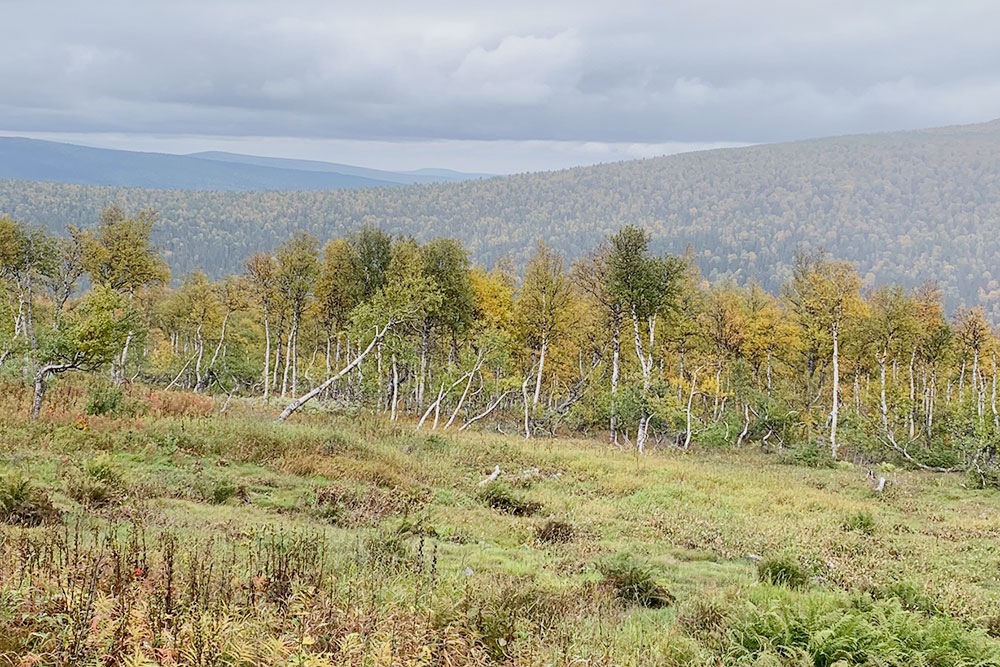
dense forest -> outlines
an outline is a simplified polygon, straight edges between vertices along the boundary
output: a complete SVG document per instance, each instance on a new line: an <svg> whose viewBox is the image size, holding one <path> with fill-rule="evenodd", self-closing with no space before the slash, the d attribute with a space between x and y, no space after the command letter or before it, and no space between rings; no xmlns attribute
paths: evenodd
<svg viewBox="0 0 1000 667"><path fill-rule="evenodd" d="M797 456L891 461L926 469L967 471L978 484L998 484L996 448L1000 435L997 389L999 343L980 307L947 317L939 289L930 282L913 289L887 283L867 290L852 265L821 252L798 251L790 260L792 271L777 297L753 283L708 282L689 256L654 253L648 232L626 225L569 265L560 252L539 241L519 275L499 266L488 272L472 265L467 249L458 241L440 238L424 243L367 226L344 238L319 239L299 231L270 252L255 253L238 273L213 281L199 269L182 275L172 288L167 264L152 242L156 215L109 208L91 228L72 230L69 238L53 237L7 217L0 219L0 275L4 298L0 306L0 356L4 373L33 379L33 418L43 413L45 391L53 377L70 371L108 371L117 386L129 381L276 401L283 421L311 401L383 413L393 422L411 417L417 429L455 431L487 425L526 437L563 432L607 433L610 442L642 452L653 446L757 446L795 451ZM93 287L79 295L76 285L85 275Z"/></svg>
<svg viewBox="0 0 1000 667"><path fill-rule="evenodd" d="M314 192L229 193L127 189L0 180L0 211L58 233L67 225L88 225L111 203L131 211L150 209L161 213L153 239L178 277L200 267L215 279L237 271L252 253L270 250L299 231L323 238L348 235L367 223L423 241L445 236L461 240L475 262L488 266L509 255L514 266L523 267L538 238L573 261L623 225L633 224L649 232L653 251L679 254L692 245L699 270L712 281L728 276L741 283L753 278L771 292L790 279L797 248L822 248L856 265L865 286L889 282L914 287L927 278L939 282L948 308L982 305L991 321L1000 319L1000 284L992 272L1000 254L1000 237L994 232L1000 216L1000 121L978 125L838 138L693 153L653 159L449 184Z"/></svg>

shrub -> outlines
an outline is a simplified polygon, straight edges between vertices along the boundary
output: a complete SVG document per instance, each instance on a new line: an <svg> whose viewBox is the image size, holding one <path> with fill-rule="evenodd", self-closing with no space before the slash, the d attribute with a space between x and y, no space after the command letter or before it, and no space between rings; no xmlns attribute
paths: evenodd
<svg viewBox="0 0 1000 667"><path fill-rule="evenodd" d="M799 444L794 447L784 451L780 459L781 463L793 465L800 465L815 468L832 468L836 466L836 462L832 457L828 449L824 446L819 445L814 439L808 442Z"/></svg>
<svg viewBox="0 0 1000 667"><path fill-rule="evenodd" d="M996 665L1000 659L1000 649L980 630L967 629L956 619L939 616L929 618L904 610L896 600L876 602L869 611L861 611L845 606L836 597L823 593L802 596L794 605L786 594L754 600L729 622L730 645L725 653L723 664L758 665L762 664L856 665ZM778 656L799 658L796 662L781 660Z"/></svg>
<svg viewBox="0 0 1000 667"><path fill-rule="evenodd" d="M214 407L211 398L197 393L176 390L150 392L149 399L153 414L160 416L203 417L212 413Z"/></svg>
<svg viewBox="0 0 1000 667"><path fill-rule="evenodd" d="M245 503L249 498L249 494L246 486L242 484L238 484L227 478L215 479L210 489L209 498L210 502L214 504L224 504L233 498L238 498Z"/></svg>
<svg viewBox="0 0 1000 667"><path fill-rule="evenodd" d="M324 455L331 456L349 454L358 454L365 452L365 448L358 439L335 431L328 436L321 446L321 450Z"/></svg>
<svg viewBox="0 0 1000 667"><path fill-rule="evenodd" d="M860 511L846 517L841 524L843 530L859 532L868 535L874 535L876 528L875 519L871 513L866 511Z"/></svg>
<svg viewBox="0 0 1000 667"><path fill-rule="evenodd" d="M790 556L761 559L757 564L758 578L763 582L775 585L786 586L790 588L800 588L806 586L809 581L809 574L796 559Z"/></svg>
<svg viewBox="0 0 1000 667"><path fill-rule="evenodd" d="M674 601L674 596L657 581L655 570L650 566L639 562L629 554L620 553L599 564L598 569L604 577L605 583L611 587L622 601L650 608L659 608L667 606Z"/></svg>
<svg viewBox="0 0 1000 667"><path fill-rule="evenodd" d="M968 481L971 486L983 489L1000 489L1000 465L986 465L988 466L975 465L968 470L967 475Z"/></svg>
<svg viewBox="0 0 1000 667"><path fill-rule="evenodd" d="M58 518L59 512L53 505L46 492L35 486L27 479L19 475L10 475L0 479L0 520L4 523L22 526L35 526L54 521Z"/></svg>
<svg viewBox="0 0 1000 667"><path fill-rule="evenodd" d="M531 516L541 509L541 504L527 500L519 496L508 486L500 482L492 482L479 491L478 498L486 505L499 512L516 516Z"/></svg>
<svg viewBox="0 0 1000 667"><path fill-rule="evenodd" d="M401 567L408 567L414 563L414 555L407 536L397 531L383 529L370 532L364 536L360 544L359 555L359 560L367 564L373 564L389 569L397 569Z"/></svg>
<svg viewBox="0 0 1000 667"><path fill-rule="evenodd" d="M567 599L538 587L529 576L511 577L494 576L484 585L470 592L468 617L488 655L497 663L510 662L520 664L517 659L522 655L518 642L535 633L543 634L556 626L558 620L567 617Z"/></svg>
<svg viewBox="0 0 1000 667"><path fill-rule="evenodd" d="M700 638L721 637L725 629L729 610L716 598L697 595L687 599L680 605L676 619L679 626L689 635Z"/></svg>
<svg viewBox="0 0 1000 667"><path fill-rule="evenodd" d="M121 471L109 456L102 455L83 463L79 469L70 474L66 484L68 495L78 502L89 507L100 507L120 502L126 496L128 488Z"/></svg>
<svg viewBox="0 0 1000 667"><path fill-rule="evenodd" d="M896 599L904 609L931 614L941 613L941 608L931 596L922 588L910 580L903 580L894 582L876 591L875 596L881 599Z"/></svg>
<svg viewBox="0 0 1000 667"><path fill-rule="evenodd" d="M105 386L97 388L90 396L85 409L87 415L98 416L112 414L118 414L121 410L124 398L124 394L121 388L112 386Z"/></svg>
<svg viewBox="0 0 1000 667"><path fill-rule="evenodd" d="M536 536L539 541L549 543L565 543L571 541L575 535L575 529L571 524L557 520L551 519L535 527Z"/></svg>

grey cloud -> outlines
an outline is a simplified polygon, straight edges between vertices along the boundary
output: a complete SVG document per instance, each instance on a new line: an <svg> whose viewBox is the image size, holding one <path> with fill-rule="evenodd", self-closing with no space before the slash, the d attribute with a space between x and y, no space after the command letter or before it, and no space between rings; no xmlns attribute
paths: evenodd
<svg viewBox="0 0 1000 667"><path fill-rule="evenodd" d="M1000 44L993 33L1000 22L1000 6L988 1L920 2L909 1L816 3L713 0L698 2L509 2L486 9L470 3L373 2L349 7L329 2L191 2L145 3L93 0L87 3L2 3L0 7L7 29L4 58L0 62L0 128L8 130L278 136L323 138L594 141L598 142L769 141L820 135L976 121L1000 115Z"/></svg>

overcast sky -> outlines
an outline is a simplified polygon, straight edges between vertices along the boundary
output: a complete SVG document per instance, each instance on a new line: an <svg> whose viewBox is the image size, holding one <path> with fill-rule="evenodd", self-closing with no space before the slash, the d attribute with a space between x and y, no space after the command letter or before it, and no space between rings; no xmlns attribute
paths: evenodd
<svg viewBox="0 0 1000 667"><path fill-rule="evenodd" d="M3 52L0 62L0 132L113 147L180 152L215 149L327 160L387 168L443 167L496 173L534 170L647 156L707 147L984 121L1000 116L1000 3L995 1L827 0L570 1L354 2L313 1L153 2L97 0L62 2L0 0Z"/></svg>

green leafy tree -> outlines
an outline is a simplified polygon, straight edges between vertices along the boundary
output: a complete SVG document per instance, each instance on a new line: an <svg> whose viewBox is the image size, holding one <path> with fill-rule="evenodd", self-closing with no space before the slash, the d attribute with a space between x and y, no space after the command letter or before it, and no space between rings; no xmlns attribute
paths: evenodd
<svg viewBox="0 0 1000 667"><path fill-rule="evenodd" d="M129 218L122 209L113 206L104 210L95 230L84 232L82 239L82 263L94 284L102 285L125 295L131 300L140 289L165 284L169 279L169 270L158 249L152 245L151 232L157 220L157 214L152 211L143 211ZM112 365L112 380L117 384L124 382L124 376L130 345L137 332L133 330L124 340L118 359Z"/></svg>
<svg viewBox="0 0 1000 667"><path fill-rule="evenodd" d="M537 350L535 385L531 406L533 410L537 408L544 376L546 357L551 345L565 335L572 323L572 285L565 273L563 259L558 253L539 241L525 271L524 282L516 300L517 316L521 324L523 334L532 350Z"/></svg>
<svg viewBox="0 0 1000 667"><path fill-rule="evenodd" d="M282 379L281 396L284 397L289 390L295 396L298 390L298 337L303 315L308 301L313 294L319 265L318 258L319 252L317 239L306 233L299 233L278 248L276 255L278 266L277 277L280 293L290 312L291 318L291 328L286 342L285 363Z"/></svg>
<svg viewBox="0 0 1000 667"><path fill-rule="evenodd" d="M64 315L61 327L51 330L51 335L39 351L41 358L41 365L34 377L34 393L31 413L32 419L38 419L48 380L52 375L74 370L96 372L112 362L126 339L140 320L130 300L125 296L103 285L97 285L73 308Z"/></svg>

